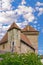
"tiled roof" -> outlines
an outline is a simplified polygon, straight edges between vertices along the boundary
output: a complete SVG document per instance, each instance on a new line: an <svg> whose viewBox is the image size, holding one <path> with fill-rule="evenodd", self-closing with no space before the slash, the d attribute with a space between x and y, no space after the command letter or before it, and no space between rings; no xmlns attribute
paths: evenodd
<svg viewBox="0 0 43 65"><path fill-rule="evenodd" d="M26 44L35 49L32 45L30 41L26 36L26 34L25 36L22 32L21 35L21 40L25 42Z"/></svg>
<svg viewBox="0 0 43 65"><path fill-rule="evenodd" d="M22 31L36 31L39 32L36 30L32 27L28 25L26 27L21 30Z"/></svg>
<svg viewBox="0 0 43 65"><path fill-rule="evenodd" d="M21 35L21 40L25 42L26 44L34 49L34 48L31 43L29 39L22 33L21 33L20 37ZM0 42L0 44L4 44L4 43L8 42L8 34L7 32Z"/></svg>
<svg viewBox="0 0 43 65"><path fill-rule="evenodd" d="M6 33L2 39L1 38L0 44L2 44L8 41L8 33Z"/></svg>
<svg viewBox="0 0 43 65"><path fill-rule="evenodd" d="M15 21L10 27L8 30L8 31L14 29L15 28L20 30L20 28L16 25Z"/></svg>
<svg viewBox="0 0 43 65"><path fill-rule="evenodd" d="M5 35L0 42L0 44L2 44L8 41L8 31L14 29L15 28L20 30L20 29L14 22L10 27ZM21 40L23 41L28 45L32 47L33 47L29 39L22 33L21 34ZM27 26L27 27L22 30L24 31L37 31L35 29L30 26Z"/></svg>

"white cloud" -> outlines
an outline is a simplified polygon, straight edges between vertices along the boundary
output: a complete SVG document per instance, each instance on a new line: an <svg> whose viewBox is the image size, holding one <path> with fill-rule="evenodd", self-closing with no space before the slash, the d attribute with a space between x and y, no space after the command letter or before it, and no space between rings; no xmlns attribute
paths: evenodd
<svg viewBox="0 0 43 65"><path fill-rule="evenodd" d="M25 0L22 0L21 4L23 5L27 3L26 2Z"/></svg>
<svg viewBox="0 0 43 65"><path fill-rule="evenodd" d="M38 21L34 21L35 25L37 22Z"/></svg>
<svg viewBox="0 0 43 65"><path fill-rule="evenodd" d="M28 14L24 14L25 21L26 19L28 22L32 22L35 18L33 14L31 13L26 13Z"/></svg>
<svg viewBox="0 0 43 65"><path fill-rule="evenodd" d="M38 17L39 16L43 14L43 8L41 7L36 7L36 11L40 12L38 13Z"/></svg>
<svg viewBox="0 0 43 65"><path fill-rule="evenodd" d="M0 41L2 39L6 32L5 33L1 32L0 35Z"/></svg>
<svg viewBox="0 0 43 65"><path fill-rule="evenodd" d="M0 10L5 10L3 11L7 10L10 10L11 8L11 0L1 0L0 3Z"/></svg>
<svg viewBox="0 0 43 65"><path fill-rule="evenodd" d="M33 27L36 31L37 30L37 26L35 25L33 25Z"/></svg>
<svg viewBox="0 0 43 65"><path fill-rule="evenodd" d="M43 13L43 8L39 8L39 12L38 16L42 15Z"/></svg>
<svg viewBox="0 0 43 65"><path fill-rule="evenodd" d="M23 16L24 20L22 23L18 24L21 28L22 28L30 22L34 22L32 21L36 18L35 17L33 13L35 10L30 6L28 7L23 4L26 4L26 1L24 0L22 0L21 4L20 4L16 10L12 10L11 6L12 8L11 2L14 0L2 0L0 3L1 4L0 7L0 25L4 23L9 24L11 24L13 22L18 22L18 18L21 14ZM1 29L0 30L2 29L3 30L7 30L9 28L7 26L3 26L3 29L2 26L0 26Z"/></svg>
<svg viewBox="0 0 43 65"><path fill-rule="evenodd" d="M17 12L17 15L23 15L24 19L29 22L32 22L35 18L34 13L33 15L34 9L33 8L29 6L29 7L22 5L18 6L18 9L14 10Z"/></svg>
<svg viewBox="0 0 43 65"><path fill-rule="evenodd" d="M17 23L17 24L21 29L24 28L24 24L23 26L22 23Z"/></svg>
<svg viewBox="0 0 43 65"><path fill-rule="evenodd" d="M0 33L1 36L4 36L4 33Z"/></svg>
<svg viewBox="0 0 43 65"><path fill-rule="evenodd" d="M14 11L11 10L13 8L11 8L13 6L11 5L11 0L2 0L0 1L0 35L1 35L0 38L3 38L1 36L3 36L6 30L8 29L9 26L2 26L3 23L5 23L5 24L11 24L14 21L14 18L13 17L14 17ZM17 20L15 19L15 20ZM12 1L13 1L13 0Z"/></svg>
<svg viewBox="0 0 43 65"><path fill-rule="evenodd" d="M3 23L12 23L8 21L11 21L10 15L11 16L14 14L12 12L14 11L9 11L7 10L11 10L11 3L10 5L11 1L12 0L1 0L0 3L0 40L2 38L5 33L5 32L8 28L8 26L2 26ZM2 11L2 12L1 13L1 11ZM7 12L4 12L5 11Z"/></svg>
<svg viewBox="0 0 43 65"><path fill-rule="evenodd" d="M11 25L9 25L8 26L4 26L1 28L5 31L6 29L7 31L10 26Z"/></svg>
<svg viewBox="0 0 43 65"><path fill-rule="evenodd" d="M15 23L21 28L22 23Z"/></svg>
<svg viewBox="0 0 43 65"><path fill-rule="evenodd" d="M17 17L18 19L19 15L23 15L23 17L26 21L31 22L35 19L35 17L33 13L34 9L32 7L28 7L23 5L19 5L18 8L19 9L13 10L12 10L4 12L5 11L1 12L0 13L0 23L8 23L8 22L11 23L14 21L18 22L17 21ZM11 22L9 22L9 21L10 21Z"/></svg>
<svg viewBox="0 0 43 65"><path fill-rule="evenodd" d="M39 2L38 3L37 1L36 6L43 6L43 3Z"/></svg>
<svg viewBox="0 0 43 65"><path fill-rule="evenodd" d="M28 26L28 21L25 21L21 23L17 23L17 24L20 28L24 28L27 24Z"/></svg>
<svg viewBox="0 0 43 65"><path fill-rule="evenodd" d="M36 5L36 11L40 12L38 13L38 17L39 16L43 14L43 7L39 7L42 6L43 6L43 3L39 2L37 2Z"/></svg>
<svg viewBox="0 0 43 65"><path fill-rule="evenodd" d="M23 5L19 5L17 10L21 11L22 15L24 12L24 14L29 13L31 13L35 10L30 6L28 7Z"/></svg>
<svg viewBox="0 0 43 65"><path fill-rule="evenodd" d="M1 13L0 11L0 23L11 23L16 20L15 17L16 19L14 12L15 11L5 11L7 12L3 12Z"/></svg>
<svg viewBox="0 0 43 65"><path fill-rule="evenodd" d="M2 28L2 24L0 24L0 28Z"/></svg>

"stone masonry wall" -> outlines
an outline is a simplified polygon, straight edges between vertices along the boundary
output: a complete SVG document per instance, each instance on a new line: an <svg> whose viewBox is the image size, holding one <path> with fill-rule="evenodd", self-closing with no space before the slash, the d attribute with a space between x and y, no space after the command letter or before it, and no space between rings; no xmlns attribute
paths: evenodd
<svg viewBox="0 0 43 65"><path fill-rule="evenodd" d="M11 45L11 51L12 49L12 43L14 42L14 49L13 47L14 51L15 52L19 52L20 51L19 47L20 49L20 31L16 29L12 29L12 30L8 32L8 43L10 43Z"/></svg>
<svg viewBox="0 0 43 65"><path fill-rule="evenodd" d="M19 52L24 53L30 52L28 53L33 52L35 51L28 46L22 42L21 43L21 51Z"/></svg>
<svg viewBox="0 0 43 65"><path fill-rule="evenodd" d="M35 53L38 53L38 35L27 35L27 36L35 49L36 50Z"/></svg>

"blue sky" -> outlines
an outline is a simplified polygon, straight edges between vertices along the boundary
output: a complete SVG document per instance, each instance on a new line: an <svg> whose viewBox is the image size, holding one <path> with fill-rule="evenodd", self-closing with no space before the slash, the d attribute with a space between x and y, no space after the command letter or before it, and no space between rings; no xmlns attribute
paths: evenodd
<svg viewBox="0 0 43 65"><path fill-rule="evenodd" d="M0 39L3 37L7 30L13 22L18 23L16 24L20 26L19 27L23 28L24 27L27 25L30 25L34 28L39 31L38 44L38 48L39 54L43 54L43 0L1 0L0 3Z"/></svg>

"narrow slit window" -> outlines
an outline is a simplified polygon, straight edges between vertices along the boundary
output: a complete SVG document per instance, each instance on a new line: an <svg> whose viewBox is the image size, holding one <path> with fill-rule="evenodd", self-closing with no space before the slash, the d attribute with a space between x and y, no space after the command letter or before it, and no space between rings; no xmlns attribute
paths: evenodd
<svg viewBox="0 0 43 65"><path fill-rule="evenodd" d="M3 49L5 49L5 43L3 46Z"/></svg>

